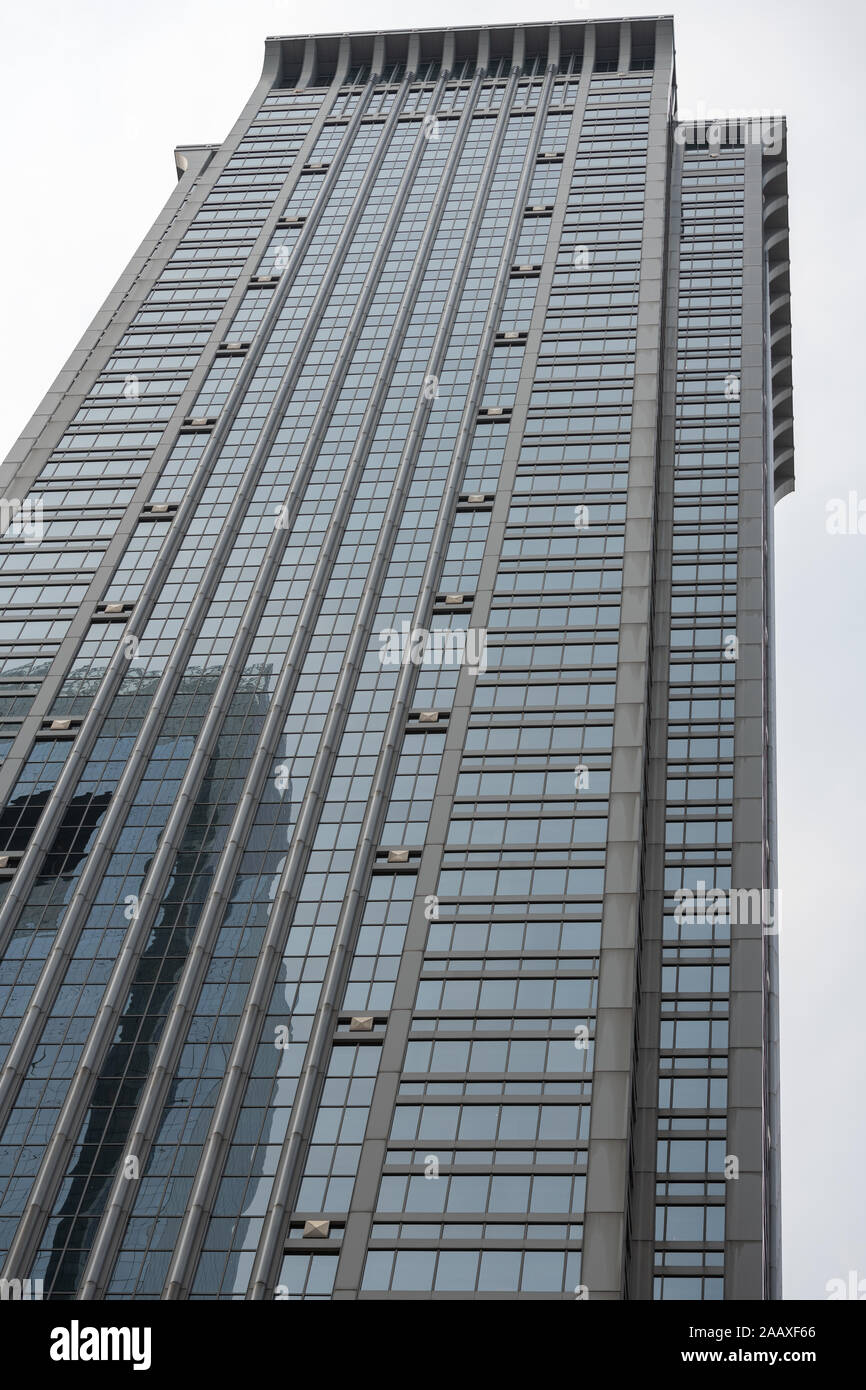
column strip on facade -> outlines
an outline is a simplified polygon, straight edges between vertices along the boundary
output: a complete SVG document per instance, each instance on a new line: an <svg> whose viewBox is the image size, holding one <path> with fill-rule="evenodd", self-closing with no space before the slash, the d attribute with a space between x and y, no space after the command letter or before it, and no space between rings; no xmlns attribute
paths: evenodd
<svg viewBox="0 0 866 1390"><path fill-rule="evenodd" d="M582 1280L590 1299L622 1299L624 1282L634 1053L634 1013L637 987L650 674L654 532L659 444L658 440L669 162L669 130L673 60L673 28L668 21L658 24L650 112L635 369L635 384L627 494L620 649L617 674L595 1054L587 1179Z"/></svg>

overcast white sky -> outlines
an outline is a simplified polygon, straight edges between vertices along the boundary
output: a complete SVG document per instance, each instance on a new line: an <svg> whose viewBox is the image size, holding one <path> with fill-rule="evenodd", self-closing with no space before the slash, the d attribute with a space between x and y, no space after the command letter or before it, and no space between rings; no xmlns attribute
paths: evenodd
<svg viewBox="0 0 866 1390"><path fill-rule="evenodd" d="M6 6L0 30L0 122L6 214L0 223L2 316L0 375L0 458L6 454L173 188L175 144L221 142L260 76L265 35L674 13L680 105L782 111L788 115L797 489L776 509L780 776L783 1194L786 1297L824 1298L826 1282L854 1270L866 1280L864 1025L866 865L866 697L866 535L827 535L827 500L866 495L862 432L863 249L866 239L862 101L866 13L862 0L692 0L670 7L625 0L561 1L547 12L522 0L440 0L434 5L319 0L315 7L276 0L41 0L39 4Z"/></svg>

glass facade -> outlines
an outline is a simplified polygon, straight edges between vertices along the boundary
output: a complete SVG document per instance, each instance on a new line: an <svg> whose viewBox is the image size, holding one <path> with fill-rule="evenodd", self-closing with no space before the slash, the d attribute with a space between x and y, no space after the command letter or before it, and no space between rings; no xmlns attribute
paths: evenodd
<svg viewBox="0 0 866 1390"><path fill-rule="evenodd" d="M784 146L752 122L708 131L676 124L672 25L665 20L269 41L261 81L225 144L179 151L179 186L93 330L73 385L4 465L0 722L0 1246L6 1278L38 1278L53 1299L617 1298L702 1299L779 1297L774 969L770 666L772 499L792 487L791 452L771 395L787 333L772 286L785 271ZM758 893L757 921L733 910ZM765 1024L756 1046L751 1023L756 999Z"/></svg>

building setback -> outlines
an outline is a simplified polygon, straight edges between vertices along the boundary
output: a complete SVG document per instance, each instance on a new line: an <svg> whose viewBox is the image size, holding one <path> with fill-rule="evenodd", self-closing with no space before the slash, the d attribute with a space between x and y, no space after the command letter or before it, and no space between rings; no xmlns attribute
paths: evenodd
<svg viewBox="0 0 866 1390"><path fill-rule="evenodd" d="M262 78L225 143L178 150L178 188L3 466L0 919L0 1271L60 1299L763 1299L780 1297L772 507L793 485L785 127L782 117L677 123L672 20L660 19L268 39Z"/></svg>

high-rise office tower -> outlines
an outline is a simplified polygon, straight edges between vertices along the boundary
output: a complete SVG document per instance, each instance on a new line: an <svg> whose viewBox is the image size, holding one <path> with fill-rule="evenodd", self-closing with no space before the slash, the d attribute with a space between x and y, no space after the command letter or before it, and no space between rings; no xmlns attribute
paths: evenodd
<svg viewBox="0 0 866 1390"><path fill-rule="evenodd" d="M225 143L178 151L178 188L4 467L2 715L0 1206L4 1277L52 1298L420 1298L759 1299L779 1296L771 507L793 485L784 124L780 119L676 122L672 21L653 20L269 39L261 81Z"/></svg>

